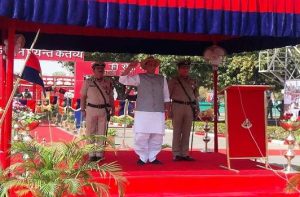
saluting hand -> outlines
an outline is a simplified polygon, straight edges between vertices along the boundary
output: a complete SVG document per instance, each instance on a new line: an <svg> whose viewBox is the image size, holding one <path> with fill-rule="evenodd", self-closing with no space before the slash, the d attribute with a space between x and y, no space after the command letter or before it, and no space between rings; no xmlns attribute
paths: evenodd
<svg viewBox="0 0 300 197"><path fill-rule="evenodd" d="M131 71L132 69L136 68L139 63L138 61L133 61L133 63L132 61L124 71L121 76L123 76L128 75Z"/></svg>

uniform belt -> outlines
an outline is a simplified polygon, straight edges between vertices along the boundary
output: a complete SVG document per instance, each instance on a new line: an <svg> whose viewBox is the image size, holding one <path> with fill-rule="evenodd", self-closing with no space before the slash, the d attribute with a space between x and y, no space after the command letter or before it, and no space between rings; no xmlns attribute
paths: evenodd
<svg viewBox="0 0 300 197"><path fill-rule="evenodd" d="M187 105L195 104L196 102L195 101L191 102L192 101L187 102L183 101L174 100L171 102L176 103Z"/></svg>
<svg viewBox="0 0 300 197"><path fill-rule="evenodd" d="M96 105L89 103L86 105L94 108L97 108L102 109L100 108L110 107L110 105L108 104L104 104Z"/></svg>

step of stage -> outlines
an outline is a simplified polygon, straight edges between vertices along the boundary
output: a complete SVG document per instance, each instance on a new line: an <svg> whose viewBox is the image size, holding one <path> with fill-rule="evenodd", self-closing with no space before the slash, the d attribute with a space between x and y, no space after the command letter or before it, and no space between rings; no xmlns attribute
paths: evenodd
<svg viewBox="0 0 300 197"><path fill-rule="evenodd" d="M245 175L241 174L231 175L185 175L183 171L181 174L168 175L164 174L163 175L157 174L142 176L127 176L128 183L125 194L126 197L140 196L147 197L159 197L188 196L192 197L197 196L201 197L204 196L228 197L235 196L268 196L272 197L287 196L299 196L299 193L286 194L285 190L286 182L276 175L254 174ZM112 196L117 196L113 192Z"/></svg>

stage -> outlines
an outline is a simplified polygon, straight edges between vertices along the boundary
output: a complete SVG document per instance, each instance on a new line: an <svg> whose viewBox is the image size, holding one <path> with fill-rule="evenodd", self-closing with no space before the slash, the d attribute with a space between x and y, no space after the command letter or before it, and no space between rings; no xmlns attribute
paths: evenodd
<svg viewBox="0 0 300 197"><path fill-rule="evenodd" d="M98 163L101 164L116 161L122 166L124 174L128 181L125 191L125 196L134 197L138 196L143 197L151 196L152 197L166 197L189 196L193 197L200 196L220 196L224 197L235 196L270 196L274 197L285 196L299 196L299 193L289 194L285 193L286 181L287 175L279 171L274 171L262 168L264 164L250 159L236 160L232 160L231 167L237 171L229 170L220 166L227 166L227 158L224 150L220 150L220 153L204 153L197 150L191 152L191 156L197 161L180 161L174 162L172 159L171 148L166 148L159 153L158 159L164 163L161 165L147 164L140 166L136 163L138 158L132 149L123 150L119 149L115 151L109 150L105 152L105 160ZM43 126L36 129L32 132L40 142L44 137L48 143L50 138L49 130L51 128L53 141L67 141L72 140L74 136L59 128L51 126L52 127ZM116 188L112 179L105 180L111 187L111 196L118 196ZM105 181L95 173L93 173L94 178L101 182ZM86 196L97 196L89 190ZM277 166L272 166L273 169L282 170Z"/></svg>
<svg viewBox="0 0 300 197"><path fill-rule="evenodd" d="M272 171L259 167L258 165L264 166L264 164L249 160L234 160L231 167L239 171L233 171L222 168L221 165L226 166L226 155L221 153L209 153L193 152L192 156L197 160L192 162L184 161L172 162L172 155L170 150L164 150L159 154L158 159L164 163L162 165L148 164L142 166L136 165L137 157L133 151L128 151L106 152L104 162L108 162L117 161L122 167L128 182L126 189L125 196L150 196L154 197L165 196L250 196L299 196L299 194L286 194L284 190L287 183ZM111 196L118 196L113 188ZM285 174L279 173L284 178ZM280 168L273 167L278 170Z"/></svg>

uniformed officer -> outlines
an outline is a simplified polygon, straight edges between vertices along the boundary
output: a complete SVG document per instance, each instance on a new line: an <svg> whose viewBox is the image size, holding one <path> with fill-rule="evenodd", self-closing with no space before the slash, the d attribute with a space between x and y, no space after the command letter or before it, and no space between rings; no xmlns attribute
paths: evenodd
<svg viewBox="0 0 300 197"><path fill-rule="evenodd" d="M198 116L199 110L198 97L199 95L198 90L198 86L195 80L191 79L189 76L190 66L190 62L185 60L177 63L177 68L178 76L174 77L168 82L170 94L170 97L172 101L170 116L172 117L173 131L172 151L173 155L173 161L180 161L182 160L187 161L194 161L194 159L190 157L188 152L189 146L189 140L190 134L193 118Z"/></svg>
<svg viewBox="0 0 300 197"><path fill-rule="evenodd" d="M26 88L24 94L23 98L24 97L26 99L31 99L32 97L31 92L30 94L29 89Z"/></svg>
<svg viewBox="0 0 300 197"><path fill-rule="evenodd" d="M97 135L105 135L107 127L108 115L114 114L115 109L114 109L113 86L111 80L104 78L105 63L99 63L97 62L92 64L92 67L94 75L90 78L85 80L82 87L81 92L81 104L80 104L83 115L86 119L86 136ZM103 159L103 152L96 152L94 153L90 153L89 157L90 161L97 161ZM95 141L91 141L91 143L96 143Z"/></svg>

